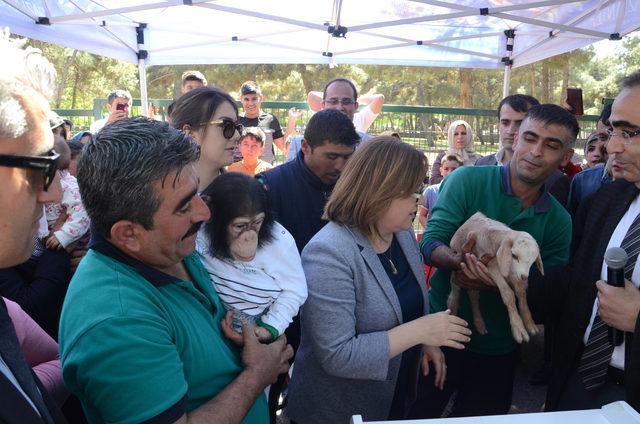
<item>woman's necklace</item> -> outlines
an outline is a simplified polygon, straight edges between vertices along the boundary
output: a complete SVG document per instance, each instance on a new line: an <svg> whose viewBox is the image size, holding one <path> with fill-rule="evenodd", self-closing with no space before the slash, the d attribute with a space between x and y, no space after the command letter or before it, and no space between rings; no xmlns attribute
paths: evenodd
<svg viewBox="0 0 640 424"><path fill-rule="evenodd" d="M390 257L385 253L382 253L382 254L387 260L390 266L392 274L395 275L399 274L398 273L398 271L394 263Z"/></svg>

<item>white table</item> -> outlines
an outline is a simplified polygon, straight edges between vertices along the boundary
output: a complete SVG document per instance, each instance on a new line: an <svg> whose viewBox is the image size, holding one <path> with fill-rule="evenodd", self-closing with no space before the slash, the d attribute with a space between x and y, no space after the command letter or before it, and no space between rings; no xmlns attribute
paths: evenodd
<svg viewBox="0 0 640 424"><path fill-rule="evenodd" d="M640 424L640 415L623 400L606 405L599 409L575 411L549 412L476 417L431 419L419 420L385 421L364 421L360 415L354 415L351 420L351 424L475 424L589 424Z"/></svg>

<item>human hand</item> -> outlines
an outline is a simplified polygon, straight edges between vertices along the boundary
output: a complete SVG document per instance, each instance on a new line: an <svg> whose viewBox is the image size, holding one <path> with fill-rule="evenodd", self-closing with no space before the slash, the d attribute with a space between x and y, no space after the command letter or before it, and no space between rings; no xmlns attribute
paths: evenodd
<svg viewBox="0 0 640 424"><path fill-rule="evenodd" d="M640 309L640 290L633 285L632 283L625 279L625 287L619 287L612 286L601 280L596 282L598 293L599 306L598 313L603 321L613 328L627 332L634 332Z"/></svg>
<svg viewBox="0 0 640 424"><path fill-rule="evenodd" d="M293 350L291 346L287 344L285 335L278 337L273 343L267 344L262 344L256 336L253 326L243 321L242 326L243 349L242 356L243 363L246 371L254 377L259 387L264 388L269 385L275 383L279 374L286 373L289 368L289 360L293 355Z"/></svg>
<svg viewBox="0 0 640 424"><path fill-rule="evenodd" d="M63 206L63 208L61 212L58 216L58 217L51 227L51 232L54 232L60 230L65 223L69 216L66 211L66 207Z"/></svg>
<svg viewBox="0 0 640 424"><path fill-rule="evenodd" d="M77 248L70 252L70 262L71 274L74 274L79 264L83 257L87 254L88 250L84 248Z"/></svg>
<svg viewBox="0 0 640 424"><path fill-rule="evenodd" d="M128 114L126 110L121 110L117 109L114 104L113 110L112 109L107 118L107 124L109 124L115 122L115 121L127 118Z"/></svg>
<svg viewBox="0 0 640 424"><path fill-rule="evenodd" d="M288 112L288 118L291 119L296 120L303 114L303 110L296 108L290 108Z"/></svg>
<svg viewBox="0 0 640 424"><path fill-rule="evenodd" d="M244 344L243 335L239 333L233 329L233 310L228 310L221 322L221 328L224 335L234 343L237 347L243 347Z"/></svg>
<svg viewBox="0 0 640 424"><path fill-rule="evenodd" d="M496 286L486 266L486 264L494 258L486 255L479 260L477 258L473 253L464 253L462 257L465 260L460 263L461 271L455 271L454 277L458 285L463 288L477 290L496 289Z"/></svg>
<svg viewBox="0 0 640 424"><path fill-rule="evenodd" d="M272 341L273 338L272 335L267 329L260 326L255 326L254 329L255 334L258 338L261 343L266 343Z"/></svg>
<svg viewBox="0 0 640 424"><path fill-rule="evenodd" d="M440 348L438 347L424 345L423 347L421 364L423 375L426 377L429 373L429 362L433 362L433 366L436 373L434 386L442 390L443 390L447 370L444 355Z"/></svg>
<svg viewBox="0 0 640 424"><path fill-rule="evenodd" d="M56 250L61 250L63 247L57 238L54 234L50 234L46 239L45 242L45 246L47 249Z"/></svg>
<svg viewBox="0 0 640 424"><path fill-rule="evenodd" d="M452 315L449 310L424 316L416 320L420 327L418 330L422 336L422 344L438 347L441 346L446 346L458 349L464 349L463 343L469 342L472 333L466 321L456 316Z"/></svg>

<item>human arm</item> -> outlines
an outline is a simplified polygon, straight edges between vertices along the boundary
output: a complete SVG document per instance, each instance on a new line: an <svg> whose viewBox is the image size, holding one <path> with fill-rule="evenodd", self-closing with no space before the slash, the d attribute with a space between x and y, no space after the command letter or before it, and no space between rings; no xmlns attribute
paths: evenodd
<svg viewBox="0 0 640 424"><path fill-rule="evenodd" d="M278 119L274 115L270 124L270 127L273 131L273 143L285 156L287 153L287 149L285 145L285 138L280 124Z"/></svg>
<svg viewBox="0 0 640 424"><path fill-rule="evenodd" d="M443 178L440 173L441 161L444 156L446 152L442 150L436 157L432 165L430 178L429 179L429 184L436 184L441 182Z"/></svg>
<svg viewBox="0 0 640 424"><path fill-rule="evenodd" d="M268 344L261 344L254 334L250 325L243 323L242 333L243 347L242 357L245 368L237 377L216 396L191 412L183 414L175 423L239 423L266 387L275 382L279 374L287 372L289 367L288 360L293 354L292 347L286 344L286 337L282 336L272 343Z"/></svg>
<svg viewBox="0 0 640 424"><path fill-rule="evenodd" d="M7 307L7 311L12 321L19 342L23 353L27 362L51 397L55 400L58 406L62 406L69 394L64 385L62 375L57 343L16 303L7 299L3 299Z"/></svg>
<svg viewBox="0 0 640 424"><path fill-rule="evenodd" d="M62 179L63 193L62 204L66 211L67 218L61 228L53 233L60 244L65 250L70 244L79 239L89 230L90 221L88 216L81 201L80 193L77 181L72 175L67 175Z"/></svg>
<svg viewBox="0 0 640 424"><path fill-rule="evenodd" d="M285 144L290 142L288 138L295 134L296 130L297 120L303 113L302 109L294 108L290 108L288 112L287 121L287 126L284 134Z"/></svg>
<svg viewBox="0 0 640 424"><path fill-rule="evenodd" d="M359 97L357 102L361 105L367 105L370 109L372 113L376 115L381 112L385 101L385 98L383 94L368 94ZM369 124L367 127L371 125Z"/></svg>
<svg viewBox="0 0 640 424"><path fill-rule="evenodd" d="M299 254L294 240L290 233L278 223L274 223L272 233L274 237L273 241L263 247L265 255L260 257L268 259L264 266L265 272L270 275L277 286L281 290L274 302L268 307L268 312L261 317L258 325L266 324L269 331L275 330L274 338L282 334L292 321L307 298L307 285Z"/></svg>
<svg viewBox="0 0 640 424"><path fill-rule="evenodd" d="M307 98L307 102L311 111L315 112L322 110L323 93L318 91L310 91L308 94Z"/></svg>
<svg viewBox="0 0 640 424"><path fill-rule="evenodd" d="M426 228L427 220L427 218L429 211L425 206L419 205L418 210L418 217L421 228Z"/></svg>
<svg viewBox="0 0 640 424"><path fill-rule="evenodd" d="M386 380L390 359L417 344L438 344L452 337L460 338L465 342L463 320L444 313L425 316L410 322L386 330L382 329L375 331L357 331L358 328L366 327L366 323L359 322L355 313L356 309L365 308L371 300L366 298L356 299L356 284L363 284L361 279L374 280L367 270L364 276L355 266L354 259L348 260L345 251L349 251L349 258L357 246L342 245L345 241L332 238L332 240L312 240L305 248L302 255L303 265L308 282L309 296L302 309L304 337L310 341L314 355L325 372L335 377L375 380ZM452 328L461 331L450 335Z"/></svg>

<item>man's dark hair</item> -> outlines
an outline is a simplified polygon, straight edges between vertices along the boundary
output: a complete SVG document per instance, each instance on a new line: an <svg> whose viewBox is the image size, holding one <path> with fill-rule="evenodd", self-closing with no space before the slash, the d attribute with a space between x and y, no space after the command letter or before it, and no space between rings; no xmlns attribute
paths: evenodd
<svg viewBox="0 0 640 424"><path fill-rule="evenodd" d="M232 257L229 247L228 236L228 228L233 219L240 217L252 217L260 213L265 213L265 218L258 234L258 244L259 248L269 243L273 239L272 230L274 219L271 209L268 195L263 185L256 179L242 173L230 172L218 176L202 193L211 211L211 220L205 224L205 230L209 238L211 254L222 259L228 259Z"/></svg>
<svg viewBox="0 0 640 424"><path fill-rule="evenodd" d="M445 155L441 161L442 166L445 162L450 161L457 162L459 166L463 166L464 162L460 156L456 154L451 154L449 155Z"/></svg>
<svg viewBox="0 0 640 424"><path fill-rule="evenodd" d="M353 91L353 97L354 101L357 101L358 95L357 90L353 82L345 78L337 78L328 82L325 86L323 90L323 100L326 100L326 96L328 88L334 83L338 83L340 82L348 84L352 89Z"/></svg>
<svg viewBox="0 0 640 424"><path fill-rule="evenodd" d="M254 94L261 95L261 90L258 84L254 81L245 81L241 86L240 91L241 95Z"/></svg>
<svg viewBox="0 0 640 424"><path fill-rule="evenodd" d="M621 79L620 84L620 90L627 88L633 88L639 86L640 86L640 70L638 70L632 73L633 74L628 75Z"/></svg>
<svg viewBox="0 0 640 424"><path fill-rule="evenodd" d="M604 106L602 110L598 119L598 121L602 122L605 126L610 126L610 124L609 119L611 114L612 108L612 103L609 103Z"/></svg>
<svg viewBox="0 0 640 424"><path fill-rule="evenodd" d="M81 154L84 146L84 144L77 140L66 141L71 153L71 159L74 159Z"/></svg>
<svg viewBox="0 0 640 424"><path fill-rule="evenodd" d="M567 129L572 136L571 140L568 147L573 147L580 128L575 116L559 105L551 104L541 104L533 106L529 109L523 119L523 123L526 120L535 120L547 125L558 125Z"/></svg>
<svg viewBox="0 0 640 424"><path fill-rule="evenodd" d="M215 113L218 107L226 101L234 108L237 117L238 112L236 102L226 92L216 87L200 87L184 94L174 102L174 105L170 115L172 125L176 128L181 130L187 124L194 130L205 127Z"/></svg>
<svg viewBox="0 0 640 424"><path fill-rule="evenodd" d="M107 102L110 106L116 98L125 98L129 100L129 102L132 102L132 97L130 93L126 90L117 89L119 90L115 90L108 95L107 100Z"/></svg>
<svg viewBox="0 0 640 424"><path fill-rule="evenodd" d="M356 131L352 121L343 113L334 109L325 109L318 112L312 116L307 125L304 134L304 139L312 149L320 146L326 143L339 144L349 146L353 146L360 142L360 137Z"/></svg>
<svg viewBox="0 0 640 424"><path fill-rule="evenodd" d="M237 143L241 143L245 138L250 137L254 138L258 142L263 146L265 142L266 136L264 132L261 128L257 127L244 127L241 137Z"/></svg>
<svg viewBox="0 0 640 424"><path fill-rule="evenodd" d="M198 145L182 132L172 128L166 123L141 117L123 119L106 126L90 141L86 144L78 164L77 178L83 203L92 223L93 231L106 238L110 238L111 227L118 221L125 220L140 224L147 230L153 229L153 217L161 203L160 195L154 190L153 183L160 180L163 185L170 174L177 173L170 183L174 184L185 167L197 161L199 154Z"/></svg>
<svg viewBox="0 0 640 424"><path fill-rule="evenodd" d="M183 87L185 85L187 81L198 81L204 85L205 86L207 85L207 81L205 76L199 71L195 70L188 70L183 73L181 77Z"/></svg>
<svg viewBox="0 0 640 424"><path fill-rule="evenodd" d="M513 94L515 95L510 95L502 99L498 106L497 110L499 120L502 106L506 104L510 106L515 112L526 113L531 107L541 104L535 97L529 95L519 94Z"/></svg>

